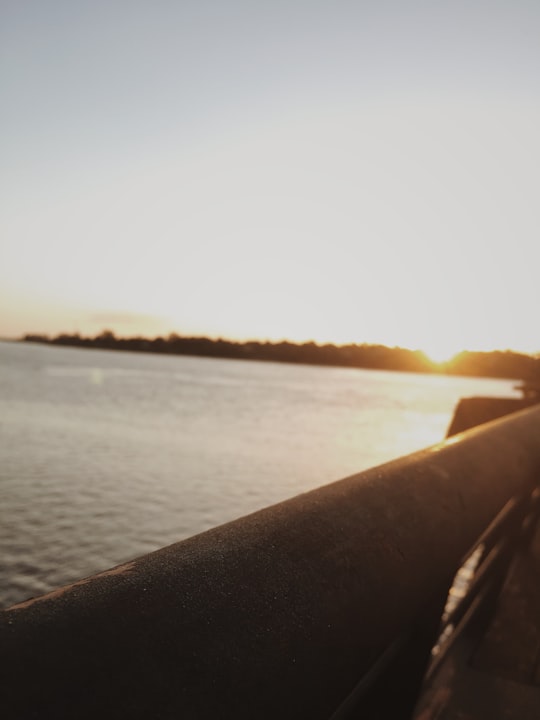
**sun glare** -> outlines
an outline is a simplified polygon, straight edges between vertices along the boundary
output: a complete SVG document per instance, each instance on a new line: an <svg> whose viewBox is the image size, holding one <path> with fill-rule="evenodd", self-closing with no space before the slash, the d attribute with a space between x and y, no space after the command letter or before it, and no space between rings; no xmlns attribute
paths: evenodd
<svg viewBox="0 0 540 720"><path fill-rule="evenodd" d="M453 356L457 354L458 350L442 342L440 345L432 344L434 345L428 345L424 351L430 361L431 361L435 364L442 364L449 361Z"/></svg>

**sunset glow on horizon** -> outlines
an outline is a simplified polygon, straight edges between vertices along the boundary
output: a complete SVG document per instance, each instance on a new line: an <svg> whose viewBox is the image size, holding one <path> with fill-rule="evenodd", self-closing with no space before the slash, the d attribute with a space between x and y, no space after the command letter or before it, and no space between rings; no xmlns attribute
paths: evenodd
<svg viewBox="0 0 540 720"><path fill-rule="evenodd" d="M380 344L423 350L433 361L444 361L463 350L540 352L540 336L532 319L540 306L538 193L540 166L540 6L521 0L511 3L402 3L248 2L241 0L182 2L48 2L8 0L0 11L3 163L1 173L3 205L0 215L0 337L15 338L30 333L95 335L107 327L119 335L203 335L222 338Z"/></svg>

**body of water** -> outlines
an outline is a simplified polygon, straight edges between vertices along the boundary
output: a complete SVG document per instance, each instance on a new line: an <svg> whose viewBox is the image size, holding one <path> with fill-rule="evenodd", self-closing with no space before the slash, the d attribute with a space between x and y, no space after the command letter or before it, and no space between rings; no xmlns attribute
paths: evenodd
<svg viewBox="0 0 540 720"><path fill-rule="evenodd" d="M4 607L125 561L286 498L443 440L458 398L473 395L516 395L511 381L464 378L364 370L73 349L17 343L0 343L0 605Z"/></svg>

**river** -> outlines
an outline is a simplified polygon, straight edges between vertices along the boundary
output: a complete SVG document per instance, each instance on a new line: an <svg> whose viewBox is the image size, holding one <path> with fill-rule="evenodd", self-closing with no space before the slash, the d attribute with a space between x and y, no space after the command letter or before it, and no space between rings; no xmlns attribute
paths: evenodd
<svg viewBox="0 0 540 720"><path fill-rule="evenodd" d="M516 395L511 381L175 356L167 356L0 342L0 606L4 607L130 559L278 501L438 442L443 438L459 397L474 395Z"/></svg>

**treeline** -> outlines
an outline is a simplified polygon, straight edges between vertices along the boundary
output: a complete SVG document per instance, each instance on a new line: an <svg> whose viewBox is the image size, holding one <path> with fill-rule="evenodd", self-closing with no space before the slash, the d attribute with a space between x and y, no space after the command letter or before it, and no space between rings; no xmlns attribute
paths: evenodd
<svg viewBox="0 0 540 720"><path fill-rule="evenodd" d="M107 330L94 337L84 337L77 334L61 334L52 338L43 335L27 334L22 341L45 343L64 346L209 357L351 367L429 373L441 373L498 378L536 380L540 379L540 358L508 351L480 352L461 352L448 362L439 364L432 362L422 351L381 345L359 344L340 345L326 344L321 345L311 342L300 344L288 342L262 342L258 341L240 342L202 337L184 337L176 334L151 339L142 337L117 338L113 332Z"/></svg>

